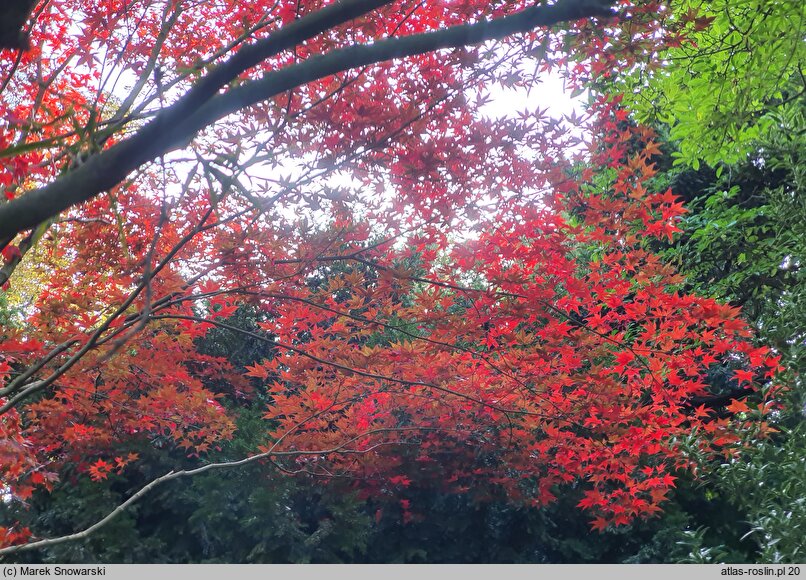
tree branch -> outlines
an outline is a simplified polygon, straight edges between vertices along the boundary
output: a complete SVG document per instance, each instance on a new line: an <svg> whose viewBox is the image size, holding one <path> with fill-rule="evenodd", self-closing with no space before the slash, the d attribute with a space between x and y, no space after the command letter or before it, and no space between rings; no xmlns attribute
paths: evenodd
<svg viewBox="0 0 806 580"><path fill-rule="evenodd" d="M152 480L94 524L79 532L59 537L45 539L34 542L0 548L0 557L20 552L43 548L83 539L105 526L121 514L132 505L163 483L176 479L198 475L209 471L240 467L264 459L269 459L273 457L282 457L312 455L330 455L339 453L352 454L369 452L378 446L373 446L365 450L347 449L348 445L362 438L383 433L445 430L431 427L399 427L397 428L380 428L369 430L358 435L351 437L338 445L329 449L317 450L274 451L283 438L274 443L270 449L264 452L246 457L239 460L210 463L194 469L169 472Z"/></svg>
<svg viewBox="0 0 806 580"><path fill-rule="evenodd" d="M217 320L203 317L177 314L156 314L149 317L154 320L165 319L184 320L208 324L229 330L291 352L319 363L349 374L353 374L374 380L391 382L412 387L421 387L438 391L470 401L483 407L497 411L509 417L512 415L546 417L544 414L516 409L509 409L443 386L428 382L402 379L392 376L379 374L351 367L334 361L321 358L302 349Z"/></svg>

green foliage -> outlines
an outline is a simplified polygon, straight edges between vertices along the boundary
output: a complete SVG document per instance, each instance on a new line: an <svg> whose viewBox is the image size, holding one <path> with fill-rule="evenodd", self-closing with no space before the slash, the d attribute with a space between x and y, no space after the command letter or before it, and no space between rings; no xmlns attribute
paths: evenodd
<svg viewBox="0 0 806 580"><path fill-rule="evenodd" d="M574 493L560 497L560 503L544 508L517 506L500 497L479 499L472 494L444 493L432 488L406 489L412 515L408 519L392 497L388 502L373 502L372 506L377 507L379 516L373 530L368 550L362 562L377 563L550 563L573 562L615 562L630 554L630 549L637 549L645 535L641 533L600 535L591 531L587 518L573 506L581 497Z"/></svg>
<svg viewBox="0 0 806 580"><path fill-rule="evenodd" d="M710 528L706 527L700 527L694 530L687 530L683 531L681 540L677 544L687 550L687 554L678 559L676 563L707 564L722 563L730 561L728 552L722 544L714 544L707 538Z"/></svg>
<svg viewBox="0 0 806 580"><path fill-rule="evenodd" d="M5 293L0 293L0 326L5 327L9 327L13 325L15 317L14 309L9 306L7 297Z"/></svg>
<svg viewBox="0 0 806 580"><path fill-rule="evenodd" d="M722 498L735 524L723 526L708 520L701 527L686 531L682 543L690 549L683 562L733 562L736 554L729 544L738 544L749 550L749 560L761 562L802 562L806 515L806 387L801 376L806 366L806 155L806 126L803 101L785 111L769 115L776 122L764 139L755 142L753 154L720 172L704 167L670 174L672 188L687 199L690 214L680 224L684 232L667 254L687 276L690 289L741 305L747 319L757 328L759 341L772 347L787 369L776 380L789 389L775 398L783 406L768 419L779 432L765 438L752 431L745 432L740 456L704 473L702 494Z"/></svg>
<svg viewBox="0 0 806 580"><path fill-rule="evenodd" d="M202 477L185 491L184 500L196 505L184 528L196 529L194 550L184 561L270 563L336 563L350 561L364 551L369 531L369 518L353 495L333 486L323 487L306 480L273 476L249 469L242 473L233 472Z"/></svg>
<svg viewBox="0 0 806 580"><path fill-rule="evenodd" d="M108 514L120 501L120 496L111 485L99 486L84 476L71 481L69 485L59 485L49 498L39 493L33 498L30 508L18 515L32 517L32 521L26 522L32 529L54 535L68 534L77 531L77 526L86 527ZM19 561L40 563L67 562L82 562L86 563L109 562L130 563L140 561L144 556L162 548L161 541L141 534L136 528L137 509L122 514L108 525L102 534L90 537L82 542L70 543L55 546L38 554L25 554L18 556Z"/></svg>
<svg viewBox="0 0 806 580"><path fill-rule="evenodd" d="M661 65L653 69L637 66L616 84L625 92L625 103L636 112L642 122L667 124L671 129L671 138L680 142L675 161L698 169L701 160L711 165L740 162L753 148L753 143L776 127L776 114L784 114L805 92L803 69L806 45L803 41L806 24L806 4L799 0L721 0L710 2L699 0L672 1L668 21L670 26L696 14L697 18L686 26L688 39L679 46L670 48L659 56Z"/></svg>
<svg viewBox="0 0 806 580"><path fill-rule="evenodd" d="M784 563L802 562L806 556L804 541L806 534L806 432L802 426L798 429L785 432L779 442L756 441L741 458L721 466L715 475L721 489L730 496L732 501L746 516L752 529L745 536L757 546L759 562Z"/></svg>
<svg viewBox="0 0 806 580"><path fill-rule="evenodd" d="M695 291L725 299L743 308L744 315L755 325L764 341L781 353L788 368L799 369L806 364L804 341L806 337L806 163L806 138L805 103L801 103L801 108L777 117L776 130L765 140L756 143L756 152L742 163L731 167L719 177L708 168L681 173L673 178L672 188L688 200L689 213L681 224L684 233L667 255L680 266Z"/></svg>

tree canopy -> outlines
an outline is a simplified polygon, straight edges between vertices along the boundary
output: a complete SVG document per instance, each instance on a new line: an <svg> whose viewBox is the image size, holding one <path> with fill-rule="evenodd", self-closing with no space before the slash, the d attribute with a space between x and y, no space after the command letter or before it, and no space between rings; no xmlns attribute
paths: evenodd
<svg viewBox="0 0 806 580"><path fill-rule="evenodd" d="M489 558L540 560L609 550L550 543L560 505L583 511L569 528L621 535L667 510L669 526L686 521L684 484L751 455L758 462L799 445L795 370L802 361L802 150L802 32L782 25L804 15L799 2L776 2L756 15L749 5L576 0L536 3L464 1L432 4L403 0L229 2L54 0L38 3L0 54L0 244L3 248L0 352L1 555L146 562L175 532L158 513L171 512L193 532L166 552L167 561L369 561L390 548L370 527L427 524L426 505L437 515L461 505L471 522L483 517L492 539L508 524L533 530L547 545L517 554L492 540ZM541 78L562 72L574 95L589 91L587 112L556 119L541 100ZM528 92L530 105L518 114L490 118L484 108L501 86ZM253 544L234 549L232 531L210 533L210 520L241 529ZM729 470L719 489L744 489L748 476ZM781 489L797 479L797 467L781 461ZM433 560L414 544L401 561ZM91 542L104 532L116 542ZM141 506L149 495L161 509Z"/></svg>

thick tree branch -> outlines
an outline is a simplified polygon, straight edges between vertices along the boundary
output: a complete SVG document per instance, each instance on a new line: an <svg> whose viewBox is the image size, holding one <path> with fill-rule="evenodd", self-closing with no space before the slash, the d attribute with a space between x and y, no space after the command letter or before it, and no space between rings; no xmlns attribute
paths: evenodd
<svg viewBox="0 0 806 580"><path fill-rule="evenodd" d="M327 13L344 22L386 3L381 0L339 3L307 17L279 31L265 42L260 50L247 47L203 79L180 100L166 109L144 128L128 139L92 157L80 167L49 184L0 206L0 240L32 227L74 205L90 199L122 182L131 171L184 144L201 130L227 115L303 84L360 66L503 38L512 34L526 32L535 28L588 17L613 15L609 8L611 0L560 0L554 4L534 6L508 17L398 38L392 38L365 45L356 45L311 58L217 95L222 86L255 64L339 23L328 19Z"/></svg>
<svg viewBox="0 0 806 580"><path fill-rule="evenodd" d="M285 26L267 38L242 48L229 59L215 68L198 82L177 102L164 110L151 122L133 136L106 151L92 157L78 168L58 178L51 184L35 190L0 207L0 230L8 234L0 234L0 239L12 238L17 233L33 227L73 205L92 198L122 182L130 172L165 153L167 149L161 145L161 135L195 111L205 102L242 73L270 58L334 27L350 21L384 5L393 0L342 0ZM24 223L15 225L15 219L25 218Z"/></svg>
<svg viewBox="0 0 806 580"><path fill-rule="evenodd" d="M24 31L24 26L35 4L35 0L0 0L0 49L25 49L29 46L27 36Z"/></svg>

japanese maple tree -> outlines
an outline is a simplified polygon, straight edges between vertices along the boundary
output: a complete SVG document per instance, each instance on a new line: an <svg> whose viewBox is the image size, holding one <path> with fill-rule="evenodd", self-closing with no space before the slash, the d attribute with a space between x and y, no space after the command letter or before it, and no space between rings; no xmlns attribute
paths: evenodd
<svg viewBox="0 0 806 580"><path fill-rule="evenodd" d="M6 202L0 205L0 240L4 248L0 279L9 293L30 279L29 297L0 336L0 482L10 502L51 487L67 465L94 481L138 465L132 442L185 450L199 468L168 473L140 490L101 524L166 480L255 461L271 462L285 472L353 478L366 494L422 479L452 489L497 487L515 501L548 503L564 484L579 483L587 489L582 503L598 530L656 513L674 484L674 471L691 467L678 442L693 431L702 450L718 453L733 442L728 416L691 402L705 393L708 367L727 358L741 365L734 378L749 389L773 376L779 361L753 346L736 310L709 299L679 293L680 277L651 251L651 240L671 239L683 209L672 193L649 190L657 148L650 130L631 124L615 98L599 98L584 119L555 120L540 107L539 76L575 57L573 78L634 65L637 56L680 36L655 3L570 0L548 3L459 1L439 3L379 0L236 2L93 1L82 5L51 0L36 5L26 31L30 49L0 51L0 182ZM263 405L270 444L237 462L208 463L204 455L235 432L234 407ZM199 354L196 340L217 326L267 345L271 355L243 370L224 358ZM491 85L527 87L536 94L534 107L513 118L490 119L482 113ZM39 546L11 521L2 529L6 552ZM254 310L258 327L247 331L228 320L240 307ZM737 400L728 410L746 417L764 412ZM83 537L94 528L43 544Z"/></svg>

